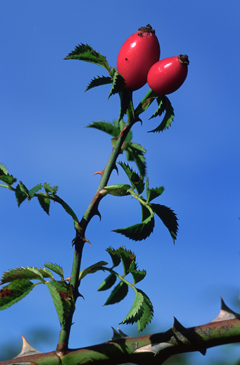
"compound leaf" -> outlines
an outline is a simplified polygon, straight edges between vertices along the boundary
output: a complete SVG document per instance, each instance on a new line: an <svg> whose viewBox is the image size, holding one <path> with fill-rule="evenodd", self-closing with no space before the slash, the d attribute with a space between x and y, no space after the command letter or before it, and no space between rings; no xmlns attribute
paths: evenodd
<svg viewBox="0 0 240 365"><path fill-rule="evenodd" d="M122 247L120 247L120 248L116 250L111 247L107 248L106 250L109 254L111 257L113 264L112 268L116 267L120 264L121 260L120 251L125 249Z"/></svg>

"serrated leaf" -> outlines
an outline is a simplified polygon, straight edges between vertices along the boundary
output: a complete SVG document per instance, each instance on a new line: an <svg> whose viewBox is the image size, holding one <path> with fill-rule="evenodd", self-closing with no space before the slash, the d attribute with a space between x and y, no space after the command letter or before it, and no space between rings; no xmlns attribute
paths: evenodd
<svg viewBox="0 0 240 365"><path fill-rule="evenodd" d="M112 70L113 75L112 80L112 86L109 94L108 97L109 98L113 95L117 93L118 93L122 92L125 88L125 81L122 75L118 73L118 72L115 68L113 69Z"/></svg>
<svg viewBox="0 0 240 365"><path fill-rule="evenodd" d="M81 271L79 275L79 280L81 280L88 274L94 273L100 270L104 271L104 267L103 266L107 265L107 262L103 261L99 261L101 262L98 262Z"/></svg>
<svg viewBox="0 0 240 365"><path fill-rule="evenodd" d="M63 279L64 278L63 273L63 269L60 265L51 263L45 263L44 266L57 274Z"/></svg>
<svg viewBox="0 0 240 365"><path fill-rule="evenodd" d="M44 182L43 186L46 192L46 193L50 193L54 195L55 194L57 193L58 188L57 186L51 187L49 184L45 183Z"/></svg>
<svg viewBox="0 0 240 365"><path fill-rule="evenodd" d="M146 271L144 270L130 270L130 272L132 275L134 280L133 285L134 285L139 282L143 280L146 275Z"/></svg>
<svg viewBox="0 0 240 365"><path fill-rule="evenodd" d="M124 228L113 230L114 232L122 234L131 239L137 241L143 240L147 238L152 232L154 227L154 219L153 215L151 215L139 224L137 224Z"/></svg>
<svg viewBox="0 0 240 365"><path fill-rule="evenodd" d="M101 55L99 52L95 51L92 47L87 44L81 44L77 46L76 45L75 49L64 58L65 60L72 59L80 60L96 64L97 65L101 66L106 69L110 74L111 71L108 62L106 61L106 57Z"/></svg>
<svg viewBox="0 0 240 365"><path fill-rule="evenodd" d="M58 203L61 204L64 209L73 219L75 226L75 227L77 230L76 226L77 226L79 221L78 218L75 213L72 209L65 201L55 194L55 195L52 196L52 200L53 200Z"/></svg>
<svg viewBox="0 0 240 365"><path fill-rule="evenodd" d="M138 168L140 174L142 178L145 177L146 173L146 165L145 158L143 154L143 153L138 150L137 150L130 145L129 145L127 150L128 154L127 156L128 160L134 160Z"/></svg>
<svg viewBox="0 0 240 365"><path fill-rule="evenodd" d="M121 281L120 282L116 287L115 285L115 287L108 298L104 304L104 305L108 305L117 303L124 299L126 296L128 292L128 285L125 283Z"/></svg>
<svg viewBox="0 0 240 365"><path fill-rule="evenodd" d="M142 313L142 307L144 299L143 294L142 296L141 292L137 291L134 302L129 312L122 322L119 323L122 324L132 324L136 322L138 320Z"/></svg>
<svg viewBox="0 0 240 365"><path fill-rule="evenodd" d="M0 164L0 175L8 175L8 170L6 166L4 164Z"/></svg>
<svg viewBox="0 0 240 365"><path fill-rule="evenodd" d="M7 185L11 185L17 181L18 180L11 175L1 175L1 170L0 172L0 181L2 181L6 183Z"/></svg>
<svg viewBox="0 0 240 365"><path fill-rule="evenodd" d="M15 191L15 194L18 206L20 206L23 201L27 198L27 195L21 190L20 185L21 184L18 184Z"/></svg>
<svg viewBox="0 0 240 365"><path fill-rule="evenodd" d="M172 106L169 100L166 96L163 96L163 108L166 112L164 116L162 121L158 127L153 130L149 131L150 132L159 132L164 130L168 128L171 124L173 120L174 116L174 111Z"/></svg>
<svg viewBox="0 0 240 365"><path fill-rule="evenodd" d="M97 122L93 122L86 127L89 128L94 128L102 131L109 134L110 135L116 138L119 135L120 131L119 127L112 124L112 123L104 121L99 121Z"/></svg>
<svg viewBox="0 0 240 365"><path fill-rule="evenodd" d="M135 112L133 108L132 99L132 91L131 91L126 88L119 92L120 102L120 109L118 121L122 120L125 114L127 114L128 109L130 111L131 109L131 113L133 116Z"/></svg>
<svg viewBox="0 0 240 365"><path fill-rule="evenodd" d="M141 101L135 110L135 115L139 115L145 111L158 96L154 91L150 89Z"/></svg>
<svg viewBox="0 0 240 365"><path fill-rule="evenodd" d="M1 280L1 285L6 283L15 281L16 280L27 280L25 281L34 280L43 280L43 274L39 269L32 267L22 267L21 268L13 269L9 270L9 271L4 273Z"/></svg>
<svg viewBox="0 0 240 365"><path fill-rule="evenodd" d="M105 76L99 76L97 77L92 80L91 81L88 85L85 91L87 91L92 88L99 86L105 85L107 84L111 84L112 82L112 78L108 76L107 77Z"/></svg>
<svg viewBox="0 0 240 365"><path fill-rule="evenodd" d="M139 332L143 330L152 319L153 315L153 307L151 302L147 295L141 290L139 289L136 290L143 295L144 300L142 304L141 312L141 316L140 317L137 321L138 330Z"/></svg>
<svg viewBox="0 0 240 365"><path fill-rule="evenodd" d="M149 180L147 177L146 182L146 189L147 201L148 203L162 194L164 190L164 187L160 187L153 189L149 189Z"/></svg>
<svg viewBox="0 0 240 365"><path fill-rule="evenodd" d="M117 277L113 274L111 272L111 274L107 276L107 277L100 285L97 290L100 291L104 291L110 288L115 284Z"/></svg>
<svg viewBox="0 0 240 365"><path fill-rule="evenodd" d="M45 212L49 215L50 203L50 199L47 195L43 193L39 193L37 197L38 197L38 202L39 200L40 205Z"/></svg>
<svg viewBox="0 0 240 365"><path fill-rule="evenodd" d="M0 310L2 310L8 308L23 298L32 290L35 285L31 282L26 280L15 280L15 281L4 287L0 290Z"/></svg>
<svg viewBox="0 0 240 365"><path fill-rule="evenodd" d="M70 285L65 282L47 281L46 284L50 292L60 323L61 324L63 324L66 318L72 312L74 305L75 307L74 302L72 294Z"/></svg>
<svg viewBox="0 0 240 365"><path fill-rule="evenodd" d="M28 191L30 197L32 198L42 187L42 184L38 184L30 190L29 189L29 193Z"/></svg>
<svg viewBox="0 0 240 365"><path fill-rule="evenodd" d="M128 165L124 163L120 162L118 164L121 166L127 175L131 183L133 189L136 189L138 194L140 194L143 192L144 188L144 183L142 177L132 170Z"/></svg>
<svg viewBox="0 0 240 365"><path fill-rule="evenodd" d="M127 184L115 184L117 185L106 186L105 185L104 190L106 190L108 194L115 196L126 196L131 194L127 191L132 188L131 187L131 186Z"/></svg>
<svg viewBox="0 0 240 365"><path fill-rule="evenodd" d="M129 269L132 264L134 264L134 269L135 267L135 262L136 258L135 254L131 251L130 250L122 249L119 253L121 257L124 271L124 276L125 276L129 273Z"/></svg>
<svg viewBox="0 0 240 365"><path fill-rule="evenodd" d="M149 118L149 120L158 116L161 116L165 109L164 110L163 96L159 96L156 98L158 105L158 107L154 114Z"/></svg>
<svg viewBox="0 0 240 365"><path fill-rule="evenodd" d="M163 205L151 203L150 205L153 210L158 216L162 221L164 224L168 229L170 233L174 243L177 235L178 230L178 226L177 217L173 210Z"/></svg>
<svg viewBox="0 0 240 365"><path fill-rule="evenodd" d="M117 250L116 250L111 247L107 248L106 250L109 254L111 257L113 264L112 268L116 267L120 264L121 260L121 258L119 252L122 248L123 249L125 248L121 247Z"/></svg>

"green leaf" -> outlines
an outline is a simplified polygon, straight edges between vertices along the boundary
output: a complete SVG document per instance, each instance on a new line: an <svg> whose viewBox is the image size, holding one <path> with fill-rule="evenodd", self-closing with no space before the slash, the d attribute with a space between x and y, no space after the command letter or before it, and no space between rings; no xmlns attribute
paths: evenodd
<svg viewBox="0 0 240 365"><path fill-rule="evenodd" d="M112 83L112 87L109 94L108 98L109 98L113 95L117 93L118 93L122 92L125 88L125 83L124 79L122 75L118 73L118 72L115 68L113 69L112 70L113 74Z"/></svg>
<svg viewBox="0 0 240 365"><path fill-rule="evenodd" d="M150 89L141 101L135 110L135 115L139 115L145 111L157 97L158 96L154 91Z"/></svg>
<svg viewBox="0 0 240 365"><path fill-rule="evenodd" d="M38 200L40 204L40 205L47 214L49 215L50 203L50 199L47 194L42 193L38 193Z"/></svg>
<svg viewBox="0 0 240 365"><path fill-rule="evenodd" d="M44 266L57 274L62 278L60 279L64 279L63 273L63 269L60 265L51 263L45 263Z"/></svg>
<svg viewBox="0 0 240 365"><path fill-rule="evenodd" d="M2 310L8 308L23 298L32 290L35 285L31 282L26 280L15 280L8 285L4 287L0 290L0 310Z"/></svg>
<svg viewBox="0 0 240 365"><path fill-rule="evenodd" d="M132 264L134 265L134 269L135 267L135 263L136 257L134 253L132 251L124 249L121 249L119 252L120 256L121 256L124 272L124 276L125 276L129 273L129 269Z"/></svg>
<svg viewBox="0 0 240 365"><path fill-rule="evenodd" d="M32 198L42 187L42 184L38 184L30 190L29 189L29 193L28 191L30 197Z"/></svg>
<svg viewBox="0 0 240 365"><path fill-rule="evenodd" d="M164 106L163 97L165 96L159 96L156 98L158 105L158 107L154 114L149 118L149 120L158 116L161 116L165 109L164 110Z"/></svg>
<svg viewBox="0 0 240 365"><path fill-rule="evenodd" d="M136 294L134 302L129 312L122 322L119 323L122 324L131 324L135 323L139 319L141 315L143 310L142 309L144 298L140 291L136 291Z"/></svg>
<svg viewBox="0 0 240 365"><path fill-rule="evenodd" d="M58 189L58 187L57 186L51 187L49 184L45 183L44 182L43 186L46 192L46 193L50 193L54 195L55 194L57 193Z"/></svg>
<svg viewBox="0 0 240 365"><path fill-rule="evenodd" d="M105 85L107 84L111 84L112 82L112 78L108 76L107 77L105 76L99 76L97 77L92 80L91 81L88 85L85 91L87 91L92 88L99 86Z"/></svg>
<svg viewBox="0 0 240 365"><path fill-rule="evenodd" d="M22 202L26 199L28 195L27 196L27 192L23 191L21 188L22 185L20 184L18 184L15 191L15 194L18 206L20 206Z"/></svg>
<svg viewBox="0 0 240 365"><path fill-rule="evenodd" d="M126 164L121 162L117 163L121 166L127 175L131 183L133 189L136 189L138 194L140 194L142 193L144 189L144 185L143 178L131 169L128 164Z"/></svg>
<svg viewBox="0 0 240 365"><path fill-rule="evenodd" d="M101 66L106 69L111 74L111 70L105 56L103 56L92 48L92 47L87 44L81 44L77 46L76 45L75 49L64 58L65 60L72 59L80 60L96 64L97 65Z"/></svg>
<svg viewBox="0 0 240 365"><path fill-rule="evenodd" d="M86 275L93 273L94 273L100 270L104 271L104 267L103 266L107 265L107 262L103 261L100 261L96 263L81 271L80 272L79 277L79 281L83 279Z"/></svg>
<svg viewBox="0 0 240 365"><path fill-rule="evenodd" d="M126 296L128 292L128 285L125 283L121 281L120 282L116 287L115 285L115 287L111 293L109 297L106 301L104 305L108 305L117 303L124 299Z"/></svg>
<svg viewBox="0 0 240 365"><path fill-rule="evenodd" d="M112 272L110 275L108 275L106 279L102 282L97 290L99 291L103 291L108 289L112 287L115 283L117 278Z"/></svg>
<svg viewBox="0 0 240 365"><path fill-rule="evenodd" d="M165 187L161 187L153 189L149 189L149 180L147 177L146 182L146 187L147 201L148 203L154 199L162 194L165 189L163 188Z"/></svg>
<svg viewBox="0 0 240 365"><path fill-rule="evenodd" d="M0 175L8 175L8 170L4 164L0 164Z"/></svg>
<svg viewBox="0 0 240 365"><path fill-rule="evenodd" d="M177 219L178 221L176 214L169 208L163 205L151 203L150 205L153 210L158 216L162 221L164 224L168 229L170 233L174 243L177 236L178 228L178 224Z"/></svg>
<svg viewBox="0 0 240 365"><path fill-rule="evenodd" d="M128 160L134 160L138 168L140 174L142 178L145 177L146 173L146 165L145 158L142 152L137 148L135 148L135 145L129 144L126 150L128 152L127 156Z"/></svg>
<svg viewBox="0 0 240 365"><path fill-rule="evenodd" d="M137 224L124 228L113 230L114 232L119 233L133 240L138 241L146 239L152 232L154 227L154 217L155 216L151 215L139 224Z"/></svg>
<svg viewBox="0 0 240 365"><path fill-rule="evenodd" d="M46 284L50 292L60 323L60 324L64 324L65 320L71 313L75 306L72 292L71 291L71 286L65 282L63 281L59 282L53 281L47 281Z"/></svg>
<svg viewBox="0 0 240 365"><path fill-rule="evenodd" d="M17 280L28 280L26 281L33 280L39 280L44 281L43 277L50 277L52 276L48 273L43 271L43 269L40 269L33 267L26 266L28 267L23 267L15 269L12 269L7 272L4 273L1 280L1 284L3 284Z"/></svg>
<svg viewBox="0 0 240 365"><path fill-rule="evenodd" d="M144 270L132 270L134 269L130 270L131 275L132 274L134 281L133 285L134 285L139 282L143 280L146 275L146 271Z"/></svg>
<svg viewBox="0 0 240 365"><path fill-rule="evenodd" d="M120 102L120 109L118 121L122 120L122 119L127 112L127 111L131 111L131 113L134 117L134 112L132 100L132 91L131 91L126 88L119 92Z"/></svg>
<svg viewBox="0 0 240 365"><path fill-rule="evenodd" d="M120 248L116 250L111 247L107 248L106 250L109 254L111 257L113 264L112 268L116 267L120 264L121 260L120 254L119 252L125 248L121 247Z"/></svg>
<svg viewBox="0 0 240 365"><path fill-rule="evenodd" d="M164 116L162 121L158 127L153 130L149 131L150 132L159 132L164 130L168 128L171 124L173 120L174 116L174 111L172 106L169 100L166 96L163 96L162 103L162 109L166 111L165 116ZM157 115L159 115L158 113Z"/></svg>
<svg viewBox="0 0 240 365"><path fill-rule="evenodd" d="M1 164L0 165L0 181L2 181L6 183L7 185L11 185L17 181L18 180L11 175L9 175L8 170L5 165Z"/></svg>
<svg viewBox="0 0 240 365"><path fill-rule="evenodd" d="M126 196L131 194L127 191L132 188L131 187L131 186L127 184L115 184L117 185L106 186L105 185L104 190L106 190L108 194L115 196Z"/></svg>
<svg viewBox="0 0 240 365"><path fill-rule="evenodd" d="M93 122L86 127L89 128L94 128L102 131L109 134L114 137L117 138L120 132L120 131L119 127L112 124L112 123L104 121L99 121L97 122Z"/></svg>
<svg viewBox="0 0 240 365"><path fill-rule="evenodd" d="M137 290L138 292L143 295L144 300L142 304L141 313L140 317L137 321L138 331L142 331L152 319L153 315L153 306L149 298L148 297L142 290L138 289Z"/></svg>
<svg viewBox="0 0 240 365"><path fill-rule="evenodd" d="M77 217L75 213L69 205L63 200L58 196L56 194L52 196L52 200L53 200L58 203L61 204L64 209L73 219L75 228L77 229L78 222L79 222Z"/></svg>

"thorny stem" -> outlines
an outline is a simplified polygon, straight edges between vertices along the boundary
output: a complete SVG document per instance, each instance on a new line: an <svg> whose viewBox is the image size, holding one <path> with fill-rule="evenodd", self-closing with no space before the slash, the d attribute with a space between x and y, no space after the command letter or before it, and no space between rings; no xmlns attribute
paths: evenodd
<svg viewBox="0 0 240 365"><path fill-rule="evenodd" d="M119 135L116 143L112 151L106 166L102 174L101 180L96 192L92 200L82 218L82 219L79 223L79 228L76 232L76 236L73 242L75 247L72 270L70 281L73 290L74 304L80 295L78 289L80 284L79 279L79 275L83 248L86 241L88 241L85 237L85 231L90 221L94 215L101 215L98 211L98 206L102 196L99 192L106 186L108 182L113 169L116 168L116 161L121 151L122 145L128 133L133 125L137 120L135 120L132 101L132 92L126 92L123 97L126 99L125 101L129 106L126 113L128 117L128 120L125 126ZM68 345L74 310L74 308L65 320L61 327L57 349L57 353L62 355L68 351Z"/></svg>

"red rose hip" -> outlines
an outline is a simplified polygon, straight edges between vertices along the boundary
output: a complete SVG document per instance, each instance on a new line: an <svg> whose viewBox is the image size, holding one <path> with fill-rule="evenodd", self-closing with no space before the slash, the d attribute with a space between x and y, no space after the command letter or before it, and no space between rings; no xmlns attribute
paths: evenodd
<svg viewBox="0 0 240 365"><path fill-rule="evenodd" d="M180 55L177 57L171 57L163 59L154 64L150 69L148 73L147 80L149 87L155 92L160 95L170 94L176 91L183 83L187 77L189 61L187 55Z"/></svg>
<svg viewBox="0 0 240 365"><path fill-rule="evenodd" d="M133 91L139 89L147 83L147 76L148 72L152 65L158 61L160 57L160 46L157 38L154 31L150 25L145 26L147 27L142 27L136 32L128 38L122 46L119 52L117 60L117 69L120 74L124 77L127 88Z"/></svg>

